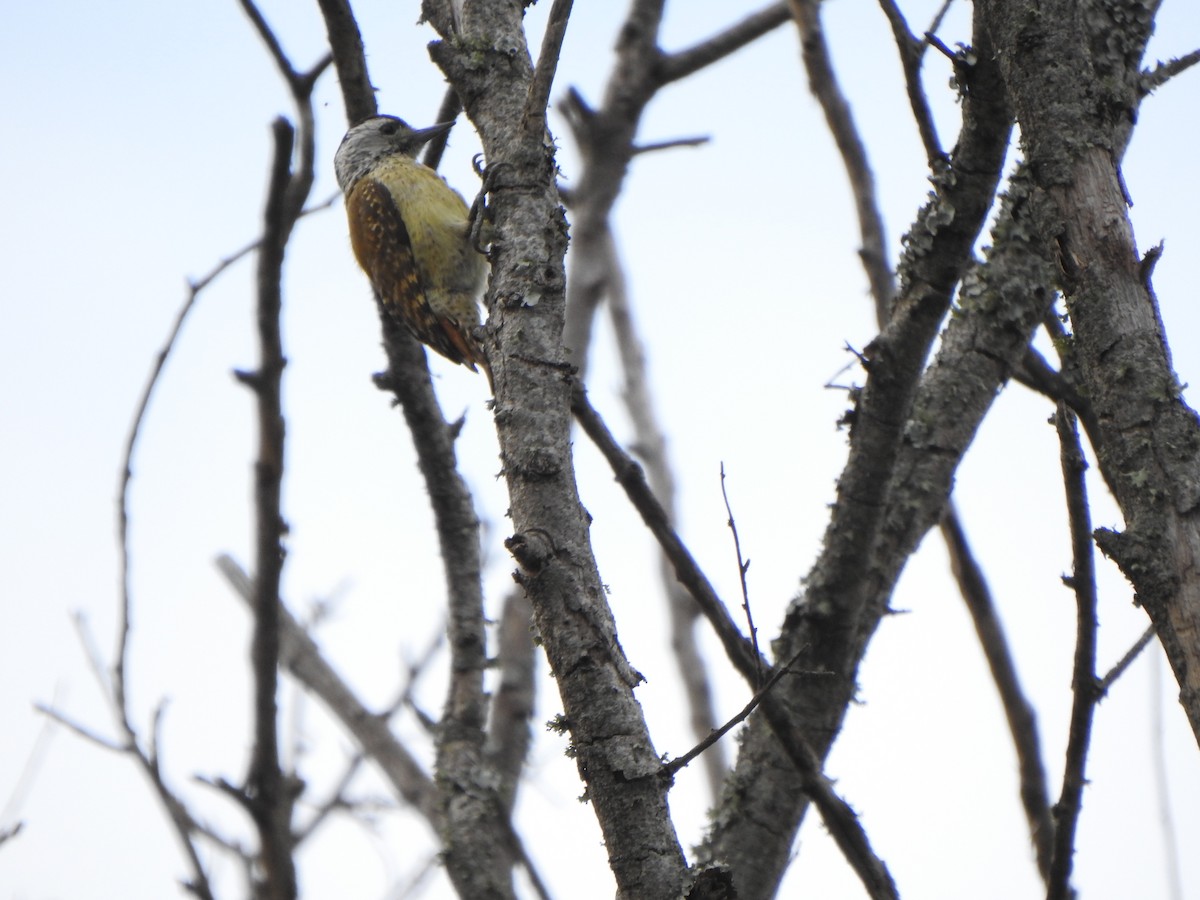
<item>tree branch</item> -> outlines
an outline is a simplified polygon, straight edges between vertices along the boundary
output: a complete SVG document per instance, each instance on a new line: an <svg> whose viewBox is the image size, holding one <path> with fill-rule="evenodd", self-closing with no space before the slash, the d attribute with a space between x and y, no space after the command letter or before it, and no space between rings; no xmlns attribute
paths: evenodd
<svg viewBox="0 0 1200 900"><path fill-rule="evenodd" d="M1074 694L1061 795L1054 809L1056 824L1053 856L1048 883L1047 900L1066 900L1074 894L1070 887L1076 829L1086 780L1086 761L1095 707L1099 696L1095 665L1098 622L1091 521L1084 477L1086 466L1073 416L1061 402L1055 420L1061 446L1061 458L1072 542L1073 575L1063 580L1075 592L1077 611L1077 631L1072 687Z"/></svg>
<svg viewBox="0 0 1200 900"><path fill-rule="evenodd" d="M207 832L194 818L184 803L167 784L159 766L157 733L152 738L150 752L145 749L131 723L128 709L125 705L127 694L124 683L106 678L105 668L82 616L75 616L75 623L89 666L112 713L122 739L112 740L53 709L40 704L36 706L39 711L64 725L80 737L103 748L131 756L151 784L170 822L191 869L192 877L183 884L187 890L201 900L213 900L214 896L196 842L196 836ZM156 731L160 720L161 705L154 723Z"/></svg>
<svg viewBox="0 0 1200 900"><path fill-rule="evenodd" d="M530 85L522 117L523 125L541 135L545 130L547 108L555 74L557 70L559 59L573 0L554 0L550 10L541 48Z"/></svg>
<svg viewBox="0 0 1200 900"><path fill-rule="evenodd" d="M398 741L389 728L386 717L375 714L364 706L357 696L325 658L314 641L279 601L280 664L320 700L354 739L362 750L380 769L399 797L421 814L436 832L440 829L441 819L433 782L412 753ZM215 562L217 567L238 596L252 608L254 597L252 581L231 557L222 554Z"/></svg>
<svg viewBox="0 0 1200 900"><path fill-rule="evenodd" d="M951 318L946 331L971 328L994 332L1002 349L983 343L958 347L958 355L938 354L956 363L941 370L947 380L936 393L926 382L938 374L936 365L922 378L928 353L992 202L1010 132L1010 113L986 34L977 26L975 42L981 49L963 105L963 125L947 177L935 181L936 192L907 235L900 291L887 327L867 349L867 381L851 414L850 455L842 475L821 554L804 582L805 593L793 601L775 650L778 659L804 648L802 670L830 673L820 679L785 679L776 698L796 717L819 759L827 754L855 692L857 667L868 641L887 610L891 589L905 560L944 509L954 468L1010 367L1004 353L1022 353L1042 308L1030 315L1001 318L983 315ZM805 806L802 791L768 724L754 715L704 849L705 858L724 859L732 866L739 891L751 897L771 896L782 877ZM1005 303L1049 303L1043 293L1023 293ZM911 472L918 461L943 470L936 473ZM939 398L933 408L920 408L921 401Z"/></svg>
<svg viewBox="0 0 1200 900"><path fill-rule="evenodd" d="M909 29L906 19L894 0L880 0L880 5L891 26L903 68L907 90L913 114L931 169L935 169L946 161L946 155L941 147L932 113L921 80L921 71L927 40L916 38ZM936 19L941 18L949 4L950 0L946 0ZM929 31L936 31L936 21Z"/></svg>
<svg viewBox="0 0 1200 900"><path fill-rule="evenodd" d="M489 168L496 173L489 192L495 232L485 345L495 378L495 417L514 533L505 543L520 565L519 580L530 596L536 624L559 690L577 764L602 831L618 889L631 897L666 898L680 893L686 870L682 849L670 819L656 753L641 709L631 690L640 678L622 650L591 547L586 516L580 505L570 444L570 366L563 349L566 225L556 189L554 152L543 131L532 132L522 122L533 76L519 4L467 4L461 36L442 31L447 40L432 45L431 54L457 91L482 140ZM636 3L636 14L651 22L661 13L661 1Z"/></svg>
<svg viewBox="0 0 1200 900"><path fill-rule="evenodd" d="M377 113L374 90L367 68L364 46L357 22L348 0L317 0L325 23L328 40L343 97L348 123L353 125Z"/></svg>
<svg viewBox="0 0 1200 900"><path fill-rule="evenodd" d="M654 407L644 346L635 324L623 266L610 235L602 245L608 262L604 266L609 313L623 373L622 397L634 430L634 443L645 466L649 489L658 500L670 526L676 514L676 484L667 452L667 441ZM713 702L708 663L700 649L696 632L697 605L675 576L670 557L660 556L659 571L670 618L671 645L687 700L693 734L699 741L718 721ZM718 797L721 783L729 767L723 746L703 758L712 798ZM757 647L753 647L755 658L759 659Z"/></svg>
<svg viewBox="0 0 1200 900"><path fill-rule="evenodd" d="M286 529L281 510L285 430L281 400L281 385L284 366L280 322L282 304L281 285L285 246L294 220L289 220L285 199L292 181L291 164L294 131L281 117L274 122L275 149L266 204L263 244L259 254L257 319L261 359L255 374L241 379L255 390L258 414L259 450L255 470L255 501L256 525L254 622L251 653L254 682L254 744L246 785L247 807L258 829L263 870L263 896L272 900L290 900L298 895L290 819L301 785L286 777L281 768L277 738L277 669L279 652L278 599L284 551L282 539Z"/></svg>
<svg viewBox="0 0 1200 900"><path fill-rule="evenodd" d="M1200 744L1200 648L1192 637L1200 631L1200 454L1200 429L1195 412L1183 401L1153 291L1135 241L1119 166L1139 99L1140 60L1154 23L1152 17L1114 18L1099 7L1100 17L1082 18L1078 6L1063 0L1052 0L1033 22L1008 4L987 0L976 7L1003 48L1023 46L1036 31L1035 52L1000 54L1006 80L1014 94L1027 161L1037 189L1034 206L1036 232L1056 256L1084 390L1093 404L1103 434L1097 450L1100 471L1112 490L1127 526L1123 533L1102 529L1095 535L1103 551L1119 564L1151 618L1175 673L1193 733Z"/></svg>
<svg viewBox="0 0 1200 900"><path fill-rule="evenodd" d="M1021 686L1015 665L985 577L972 552L956 510L950 501L941 521L941 530L950 556L951 568L970 614L1004 710L1017 756L1020 776L1020 796L1036 855L1039 870L1044 880L1048 880L1053 849L1054 823L1051 814L1046 773L1041 757L1041 745L1035 713Z"/></svg>
<svg viewBox="0 0 1200 900"><path fill-rule="evenodd" d="M1200 48L1181 57L1173 59L1166 63L1161 63L1142 74L1139 86L1140 91L1143 96L1148 95L1174 77L1200 62Z"/></svg>
<svg viewBox="0 0 1200 900"><path fill-rule="evenodd" d="M821 24L819 0L789 0L789 6L800 33L803 59L811 91L820 104L844 165L854 198L862 243L860 255L867 276L879 323L887 322L891 315L894 290L891 266L887 256L882 218L879 211L873 174L849 105L838 84Z"/></svg>
<svg viewBox="0 0 1200 900"><path fill-rule="evenodd" d="M1122 676L1132 663L1150 643L1155 635L1155 628L1151 625L1099 682L1097 687L1098 699L1103 699L1117 679Z"/></svg>
<svg viewBox="0 0 1200 900"><path fill-rule="evenodd" d="M756 658L751 644L741 633L729 614L727 605L718 596L690 553L669 524L669 517L646 483L641 467L621 449L599 415L591 405L583 388L577 385L572 396L572 410L580 425L608 462L617 480L674 567L677 579L688 591L710 623L733 665L750 685L756 685L760 672L770 674L770 665L760 658Z"/></svg>
<svg viewBox="0 0 1200 900"><path fill-rule="evenodd" d="M662 85L682 79L732 54L787 22L791 14L786 2L777 2L765 7L719 33L692 47L665 55L661 58L658 69L658 78Z"/></svg>
<svg viewBox="0 0 1200 900"><path fill-rule="evenodd" d="M501 676L491 706L486 753L500 780L499 795L507 810L512 811L522 771L532 739L530 723L535 707L536 684L535 677L536 649L531 633L532 608L524 591L515 588L506 597L500 618L496 662Z"/></svg>

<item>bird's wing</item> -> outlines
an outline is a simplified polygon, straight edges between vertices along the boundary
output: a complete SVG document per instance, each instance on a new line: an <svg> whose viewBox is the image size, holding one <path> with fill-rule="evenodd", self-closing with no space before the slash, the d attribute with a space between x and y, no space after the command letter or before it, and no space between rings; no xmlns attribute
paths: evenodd
<svg viewBox="0 0 1200 900"><path fill-rule="evenodd" d="M360 264L370 279L379 301L387 313L406 328L418 339L452 361L476 370L476 363L484 361L481 351L457 320L437 314L429 304L422 285L408 230L390 192L374 178L364 177L355 186L346 200L352 247Z"/></svg>

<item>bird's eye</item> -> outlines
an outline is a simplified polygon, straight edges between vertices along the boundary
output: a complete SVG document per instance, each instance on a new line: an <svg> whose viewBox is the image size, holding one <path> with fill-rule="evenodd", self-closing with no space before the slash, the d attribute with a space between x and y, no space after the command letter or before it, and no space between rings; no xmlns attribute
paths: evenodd
<svg viewBox="0 0 1200 900"><path fill-rule="evenodd" d="M394 121L387 121L380 125L379 130L383 135L394 135L398 130L398 123Z"/></svg>

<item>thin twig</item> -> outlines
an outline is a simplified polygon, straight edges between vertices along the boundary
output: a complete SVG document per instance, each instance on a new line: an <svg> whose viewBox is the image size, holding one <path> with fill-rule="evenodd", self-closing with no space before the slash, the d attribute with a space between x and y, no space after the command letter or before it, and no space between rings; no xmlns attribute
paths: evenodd
<svg viewBox="0 0 1200 900"><path fill-rule="evenodd" d="M772 689L782 677L790 671L790 667L800 656L799 651L786 665L776 666L768 681L760 686L750 700L739 712L718 728L714 729L699 743L686 753L664 764L664 775L672 777L748 717L760 704L768 691Z"/></svg>
<svg viewBox="0 0 1200 900"><path fill-rule="evenodd" d="M302 684L316 695L379 768L398 796L423 816L436 833L442 825L433 783L416 758L389 730L386 718L367 708L325 658L314 640L279 601L280 663ZM216 559L216 566L238 596L252 609L254 598L254 583L239 564L226 554Z"/></svg>
<svg viewBox="0 0 1200 900"><path fill-rule="evenodd" d="M1090 742L1092 722L1098 696L1095 670L1096 640L1098 626L1092 530L1084 476L1086 466L1073 414L1061 402L1055 419L1061 446L1062 467L1072 541L1073 575L1066 580L1075 593L1077 609L1077 632L1072 687L1074 694L1061 795L1054 809L1056 821L1053 856L1046 900L1065 900L1072 895L1070 884L1076 830L1086 776L1086 760Z"/></svg>
<svg viewBox="0 0 1200 900"><path fill-rule="evenodd" d="M65 727L83 739L103 749L119 753L126 753L131 751L129 745L103 736L94 730L71 718L51 706L40 703L34 703L34 709L54 721Z"/></svg>
<svg viewBox="0 0 1200 900"><path fill-rule="evenodd" d="M57 732L54 721L47 719L39 729L25 762L16 778L14 785L0 813L0 824L16 819L46 759L50 745ZM52 709L57 707L59 690L56 689L54 698L48 706ZM12 828L19 831L21 824L18 820Z"/></svg>
<svg viewBox="0 0 1200 900"><path fill-rule="evenodd" d="M252 0L239 0L243 10L251 21L260 38L266 46L271 57L278 67L286 82L290 83L299 77L283 49L277 37L256 5Z"/></svg>
<svg viewBox="0 0 1200 900"><path fill-rule="evenodd" d="M1118 678L1122 676L1132 663L1151 642L1156 633L1155 625L1150 625L1133 645L1099 682L1097 686L1098 699L1102 699L1107 693Z"/></svg>
<svg viewBox="0 0 1200 900"><path fill-rule="evenodd" d="M415 701L415 692L421 676L430 668L435 655L445 643L446 633L445 622L433 630L423 651L405 665L404 679L394 701L388 704L382 715L390 720L399 710L406 707L413 710L420 717L424 715L417 707Z"/></svg>
<svg viewBox="0 0 1200 900"><path fill-rule="evenodd" d="M312 817L304 826L297 829L294 840L297 847L316 832L335 810L353 809L354 804L345 798L345 793L358 773L365 759L361 752L352 756L346 766L342 776L326 800L318 804Z"/></svg>
<svg viewBox="0 0 1200 900"><path fill-rule="evenodd" d="M669 523L669 518L647 485L641 467L621 449L597 412L591 405L582 386L576 384L572 396L572 411L586 434L591 438L610 465L617 480L674 567L678 579L691 594L714 629L734 667L752 684L757 681L760 671L770 671L770 667L762 658L756 659L752 644L743 636L709 581Z"/></svg>
<svg viewBox="0 0 1200 900"><path fill-rule="evenodd" d="M757 638L757 630L754 624L748 591L747 574L751 561L743 558L738 531L726 489L726 475L723 460L720 465L720 478L722 495L727 514L727 524L732 533L737 561L743 601L743 607L746 616L751 643L756 659L761 659ZM762 671L758 672L758 684L762 684Z"/></svg>
<svg viewBox="0 0 1200 900"><path fill-rule="evenodd" d="M123 741L103 737L93 730L48 707L39 705L37 710L59 722L79 736L103 748L131 756L150 781L166 812L192 870L192 878L185 883L188 890L201 900L213 900L213 895L194 837L203 831L188 809L166 784L158 764L157 738L152 738L153 753L147 753L141 746L131 723L127 708L118 703L117 684L106 676L103 662L82 616L76 614L74 621L89 666L114 717Z"/></svg>
<svg viewBox="0 0 1200 900"><path fill-rule="evenodd" d="M139 399L124 446L118 495L118 549L121 589L117 646L111 687L115 690L118 707L125 708L124 685L127 670L131 604L129 533L130 527L129 513L131 484L133 479L133 457L151 400L167 361L175 346L185 323L204 290L229 268L261 247L263 237L259 237L222 259L201 278L189 281L187 295L177 314L164 344L157 353ZM339 192L301 213L305 216L328 208L341 196Z"/></svg>
<svg viewBox="0 0 1200 900"><path fill-rule="evenodd" d="M673 139L635 145L632 150L634 156L682 147L695 147L702 146L712 140L710 136L698 136L697 137Z"/></svg>
<svg viewBox="0 0 1200 900"><path fill-rule="evenodd" d="M716 631L734 665L750 684L758 683L760 669L773 677L774 673L757 655L729 617L727 609L669 524L665 513L646 484L639 466L622 451L588 400L582 386L577 384L572 395L572 410L583 428L609 462L617 479L675 567L678 578L690 591ZM766 691L761 700L764 714L800 777L805 791L817 807L830 832L874 900L889 900L898 896L887 867L873 851L868 838L852 809L834 791L821 771L816 755L796 726L787 710Z"/></svg>
<svg viewBox="0 0 1200 900"><path fill-rule="evenodd" d="M942 4L939 8L925 34L935 34L939 29L954 0L943 0Z"/></svg>

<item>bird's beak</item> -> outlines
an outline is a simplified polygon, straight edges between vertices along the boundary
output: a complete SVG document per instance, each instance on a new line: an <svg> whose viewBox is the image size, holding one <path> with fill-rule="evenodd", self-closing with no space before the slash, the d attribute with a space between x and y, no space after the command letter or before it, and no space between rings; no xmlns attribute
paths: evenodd
<svg viewBox="0 0 1200 900"><path fill-rule="evenodd" d="M413 145L418 147L423 145L446 132L456 123L452 120L421 129L415 129L412 134L410 139Z"/></svg>

